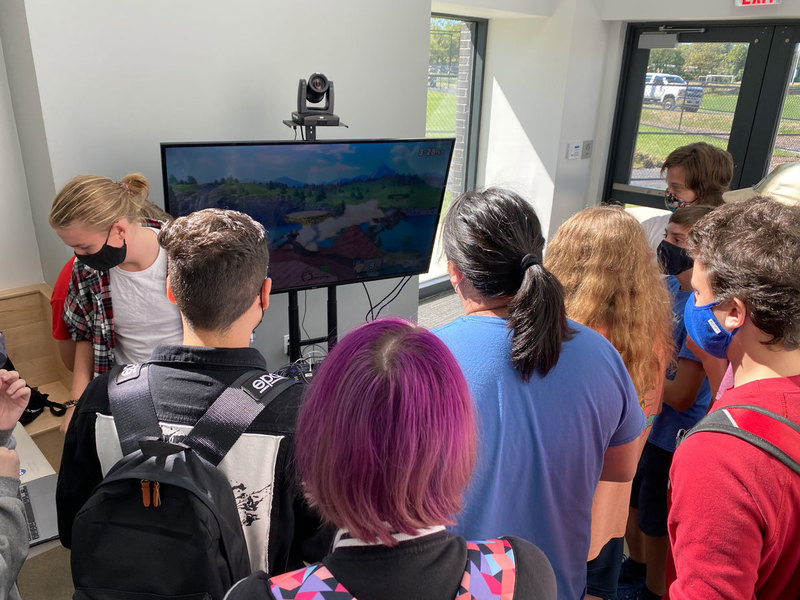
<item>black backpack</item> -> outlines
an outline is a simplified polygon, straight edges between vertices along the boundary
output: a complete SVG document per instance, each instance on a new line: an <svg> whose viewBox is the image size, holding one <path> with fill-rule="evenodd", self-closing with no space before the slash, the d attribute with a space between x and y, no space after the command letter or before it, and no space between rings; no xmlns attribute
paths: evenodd
<svg viewBox="0 0 800 600"><path fill-rule="evenodd" d="M123 454L77 514L73 526L71 562L75 600L158 600L162 599L201 600L220 600L235 582L251 573L245 539L230 482L216 466L266 405L295 382L263 371L249 371L224 391L181 442L163 439L148 383L148 365L128 365L110 375L108 388L110 404Z"/></svg>
<svg viewBox="0 0 800 600"><path fill-rule="evenodd" d="M752 405L730 405L709 413L691 429L678 431L677 445L691 435L704 432L715 432L734 436L744 440L760 448L782 462L800 476L800 427L789 419L763 408Z"/></svg>

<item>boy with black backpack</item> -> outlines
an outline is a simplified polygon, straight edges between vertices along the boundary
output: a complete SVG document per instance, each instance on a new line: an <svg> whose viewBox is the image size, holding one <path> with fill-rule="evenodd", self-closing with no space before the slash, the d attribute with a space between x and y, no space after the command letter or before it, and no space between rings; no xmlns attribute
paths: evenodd
<svg viewBox="0 0 800 600"><path fill-rule="evenodd" d="M167 295L180 309L184 330L183 345L156 347L147 364L120 367L92 381L81 398L66 436L56 495L60 538L64 546L72 548L73 580L88 598L95 597L87 590L110 587L123 593L180 594L217 598L242 569L263 569L277 574L320 559L328 551L330 536L320 526L319 516L307 504L293 474L294 424L302 390L269 373L261 353L248 347L251 333L258 325L269 302L267 232L248 215L209 208L175 220L160 232L159 241L168 253ZM138 552L161 567L155 571L126 562L121 553L132 553L130 560L139 563ZM240 523L246 548L238 540L232 520Z"/></svg>

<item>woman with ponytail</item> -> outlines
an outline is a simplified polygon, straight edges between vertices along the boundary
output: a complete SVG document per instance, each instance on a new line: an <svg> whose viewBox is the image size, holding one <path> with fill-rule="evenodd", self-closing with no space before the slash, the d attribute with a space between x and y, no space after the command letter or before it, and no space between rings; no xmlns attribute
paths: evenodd
<svg viewBox="0 0 800 600"><path fill-rule="evenodd" d="M550 559L556 575L559 599L583 598L586 588L586 557L589 550L592 497L598 480L629 481L634 476L644 419L633 383L617 351L599 333L567 319L562 288L556 277L542 265L544 239L536 213L528 202L507 189L491 188L481 192L468 192L455 199L444 220L442 235L450 279L463 304L465 315L435 332L452 351L464 373L477 408L480 435L477 467L454 532L475 539L500 531L527 539L541 548Z"/></svg>
<svg viewBox="0 0 800 600"><path fill-rule="evenodd" d="M181 320L176 306L168 300L166 293L166 255L159 245L157 235L166 214L148 201L149 185L143 174L129 174L118 182L95 175L80 175L68 182L55 198L50 211L50 225L65 244L72 248L76 257L63 307L63 319L76 345L69 410L61 428L65 431L75 404L93 377L109 370L115 364L145 362L157 343L180 343L182 339Z"/></svg>

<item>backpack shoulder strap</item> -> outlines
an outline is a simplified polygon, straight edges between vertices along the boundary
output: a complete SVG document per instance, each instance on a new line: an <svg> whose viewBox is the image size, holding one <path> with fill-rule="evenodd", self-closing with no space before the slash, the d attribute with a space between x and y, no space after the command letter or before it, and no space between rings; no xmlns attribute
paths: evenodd
<svg viewBox="0 0 800 600"><path fill-rule="evenodd" d="M251 370L240 377L220 395L197 422L183 442L189 446L207 461L216 466L223 458L266 406L288 389L299 382L261 370Z"/></svg>
<svg viewBox="0 0 800 600"><path fill-rule="evenodd" d="M108 381L108 392L110 408L114 419L123 455L123 457L139 449L139 440L145 437L160 437L161 431L149 387L148 364L133 364L114 367L110 373Z"/></svg>
<svg viewBox="0 0 800 600"><path fill-rule="evenodd" d="M356 600L354 596L343 587L323 563L316 563L300 569L279 575L270 578L268 582L272 594L276 600L291 600L305 598L319 598L328 597L325 592L335 592L336 600Z"/></svg>
<svg viewBox="0 0 800 600"><path fill-rule="evenodd" d="M685 435L683 439L694 434L704 432L715 432L728 434L744 440L758 447L772 455L800 475L800 426L780 415L757 406L747 405L731 405L710 413Z"/></svg>
<svg viewBox="0 0 800 600"><path fill-rule="evenodd" d="M463 577L455 600L512 600L514 593L516 578L516 565L513 549L509 541L501 538L478 541L467 541L467 560Z"/></svg>

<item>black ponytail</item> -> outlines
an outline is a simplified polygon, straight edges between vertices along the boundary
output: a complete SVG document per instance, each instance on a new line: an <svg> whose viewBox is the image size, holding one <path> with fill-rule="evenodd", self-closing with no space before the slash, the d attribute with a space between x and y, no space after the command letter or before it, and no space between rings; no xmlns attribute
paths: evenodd
<svg viewBox="0 0 800 600"><path fill-rule="evenodd" d="M524 381L528 381L537 368L544 375L557 363L561 348L561 343L572 335L567 323L563 289L557 278L540 264L535 264L525 270L521 286L508 307L507 325L512 331L512 363Z"/></svg>
<svg viewBox="0 0 800 600"><path fill-rule="evenodd" d="M532 206L513 192L498 188L490 188L482 192L472 191L464 193L453 202L445 218L442 231L445 254L478 293L487 298L509 297L507 325L511 329L513 365L526 382L537 369L544 375L557 363L562 342L570 337L571 331L567 324L563 290L557 279L541 265L544 242L540 223Z"/></svg>

